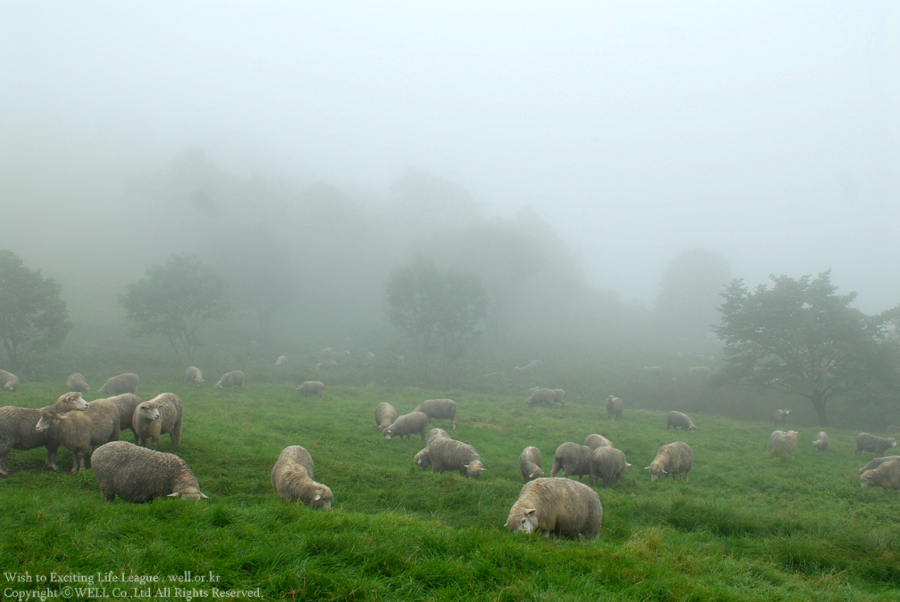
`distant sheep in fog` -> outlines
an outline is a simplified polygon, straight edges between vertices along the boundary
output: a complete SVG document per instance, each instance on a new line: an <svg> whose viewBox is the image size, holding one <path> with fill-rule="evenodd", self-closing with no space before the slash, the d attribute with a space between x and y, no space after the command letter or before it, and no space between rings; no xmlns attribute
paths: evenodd
<svg viewBox="0 0 900 602"><path fill-rule="evenodd" d="M775 418L775 422L776 426L784 426L786 423L786 418L790 413L790 409L776 409L774 414Z"/></svg>
<svg viewBox="0 0 900 602"><path fill-rule="evenodd" d="M336 361L332 360L327 361L318 363L316 369L324 371L329 371L337 369L338 365Z"/></svg>
<svg viewBox="0 0 900 602"><path fill-rule="evenodd" d="M109 378L99 391L100 394L113 396L125 393L129 393L136 394L137 386L140 378L134 373L125 373Z"/></svg>
<svg viewBox="0 0 900 602"><path fill-rule="evenodd" d="M542 478L544 475L542 468L542 459L540 451L537 447L529 446L522 451L518 459L519 469L526 483L537 478Z"/></svg>
<svg viewBox="0 0 900 602"><path fill-rule="evenodd" d="M204 381L201 370L194 366L191 366L187 368L185 375L185 381L194 383L198 387Z"/></svg>
<svg viewBox="0 0 900 602"><path fill-rule="evenodd" d="M860 482L862 487L867 487L878 486L887 489L900 489L900 461L891 461L882 463L878 467L864 472L860 477Z"/></svg>
<svg viewBox="0 0 900 602"><path fill-rule="evenodd" d="M875 458L869 462L865 467L858 469L858 474L862 474L868 470L872 470L876 468L882 464L886 462L891 462L900 460L900 456L893 455L891 456Z"/></svg>
<svg viewBox="0 0 900 602"><path fill-rule="evenodd" d="M85 378L82 373L73 373L67 378L66 385L68 391L86 393L90 391L90 386L86 383Z"/></svg>
<svg viewBox="0 0 900 602"><path fill-rule="evenodd" d="M825 451L828 449L829 441L828 435L824 431L820 431L817 435L816 440L812 443L814 448L819 451Z"/></svg>
<svg viewBox="0 0 900 602"><path fill-rule="evenodd" d="M679 428L693 432L698 428L692 423L690 418L686 414L675 411L670 411L667 416L667 431L671 427Z"/></svg>
<svg viewBox="0 0 900 602"><path fill-rule="evenodd" d="M610 417L614 420L622 418L623 406L623 400L613 395L610 395L606 402L606 408Z"/></svg>
<svg viewBox="0 0 900 602"><path fill-rule="evenodd" d="M771 434L768 449L769 453L783 451L794 455L797 447L797 439L798 433L792 430L785 432L780 430L776 430Z"/></svg>
<svg viewBox="0 0 900 602"><path fill-rule="evenodd" d="M296 388L296 391L305 396L318 395L319 399L323 397L323 393L325 386L321 381L306 381Z"/></svg>
<svg viewBox="0 0 900 602"><path fill-rule="evenodd" d="M887 449L898 446L895 438L884 438L866 433L860 433L856 439L856 448L854 453L858 453L862 451L876 453L882 456Z"/></svg>
<svg viewBox="0 0 900 602"><path fill-rule="evenodd" d="M226 387L231 388L236 386L242 389L244 380L244 372L237 370L225 373L217 383L215 386L216 389L222 389Z"/></svg>
<svg viewBox="0 0 900 602"><path fill-rule="evenodd" d="M285 365L287 361L287 357L283 355L279 355L275 363L275 366L281 366Z"/></svg>
<svg viewBox="0 0 900 602"><path fill-rule="evenodd" d="M14 392L18 389L20 382L17 376L4 370L0 370L0 388L10 392Z"/></svg>
<svg viewBox="0 0 900 602"><path fill-rule="evenodd" d="M382 402L376 406L375 413L375 417L376 427L383 431L389 426L395 422L398 416L396 409L389 403Z"/></svg>

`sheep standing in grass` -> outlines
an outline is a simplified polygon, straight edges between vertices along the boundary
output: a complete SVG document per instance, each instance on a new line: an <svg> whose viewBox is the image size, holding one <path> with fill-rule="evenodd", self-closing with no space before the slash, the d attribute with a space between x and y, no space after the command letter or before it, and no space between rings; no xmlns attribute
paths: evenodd
<svg viewBox="0 0 900 602"><path fill-rule="evenodd" d="M105 395L113 396L125 393L129 393L136 394L137 386L140 378L134 373L125 373L110 378L106 382L100 389L99 393Z"/></svg>
<svg viewBox="0 0 900 602"><path fill-rule="evenodd" d="M137 396L131 393L122 394L104 399L110 402L117 406L119 417L120 431L129 430L133 430L132 420L135 409L143 400ZM139 441L135 433L135 444Z"/></svg>
<svg viewBox="0 0 900 602"><path fill-rule="evenodd" d="M128 502L144 502L162 496L192 500L209 499L200 490L197 480L185 461L176 455L155 451L123 441L114 441L106 444L95 450L91 457L91 464L98 481L103 500L111 503L117 495Z"/></svg>
<svg viewBox="0 0 900 602"><path fill-rule="evenodd" d="M326 371L330 371L338 369L338 363L332 359L327 361L323 362L317 364L317 370Z"/></svg>
<svg viewBox="0 0 900 602"><path fill-rule="evenodd" d="M561 469L563 473L563 477L578 476L580 482L582 475L590 475L590 459L592 450L588 446L567 442L560 445L555 452L553 466L551 472L551 477L555 477Z"/></svg>
<svg viewBox="0 0 900 602"><path fill-rule="evenodd" d="M812 442L814 449L821 451L825 451L828 449L829 441L828 435L824 431L820 431L817 435L816 440Z"/></svg>
<svg viewBox="0 0 900 602"><path fill-rule="evenodd" d="M390 439L393 437L404 437L408 438L414 433L419 433L421 437L421 441L424 442L425 438L428 419L427 415L421 412L410 412L412 413L400 416L390 425L383 430L384 439Z"/></svg>
<svg viewBox="0 0 900 602"><path fill-rule="evenodd" d="M860 477L861 487L867 487L878 486L887 489L900 489L900 461L895 460L893 461L885 462L873 469L864 472Z"/></svg>
<svg viewBox="0 0 900 602"><path fill-rule="evenodd" d="M854 453L859 453L862 451L875 453L882 456L889 448L898 446L895 438L884 438L866 433L860 433L856 439L856 448Z"/></svg>
<svg viewBox="0 0 900 602"><path fill-rule="evenodd" d="M692 470L693 458L693 452L689 445L683 442L674 442L660 447L654 460L644 469L649 470L651 477L651 482L655 482L660 475L670 475L674 479L681 479L688 482L688 473Z"/></svg>
<svg viewBox="0 0 900 602"><path fill-rule="evenodd" d="M280 500L288 502L301 501L313 508L330 509L333 498L333 494L329 487L314 481L313 461L307 450L301 446L295 445L284 448L271 472L271 482Z"/></svg>
<svg viewBox="0 0 900 602"><path fill-rule="evenodd" d="M624 453L620 450L611 447L603 446L592 451L590 463L590 473L592 486L596 488L598 476L602 478L604 487L608 487L612 485L614 481L620 480L631 465L627 463Z"/></svg>
<svg viewBox="0 0 900 602"><path fill-rule="evenodd" d="M82 373L73 373L67 378L66 385L68 391L86 393L90 391L90 386L86 383L85 378Z"/></svg>
<svg viewBox="0 0 900 602"><path fill-rule="evenodd" d="M689 431L694 432L697 428L686 414L675 411L670 411L667 416L667 431L671 427L680 428L684 431Z"/></svg>
<svg viewBox="0 0 900 602"><path fill-rule="evenodd" d="M395 422L398 416L396 409L389 403L382 402L376 406L375 413L376 428L378 428L383 432L389 426Z"/></svg>
<svg viewBox="0 0 900 602"><path fill-rule="evenodd" d="M535 479L544 477L542 466L542 459L540 451L537 447L529 446L522 451L518 459L519 469L526 483Z"/></svg>
<svg viewBox="0 0 900 602"><path fill-rule="evenodd" d="M323 393L325 386L321 381L307 381L297 387L296 391L305 396L319 395L320 400L323 396Z"/></svg>
<svg viewBox="0 0 900 602"><path fill-rule="evenodd" d="M561 405L565 405L565 394L563 390L561 397L556 391L558 390L542 388L533 392L528 399L526 403L530 407L538 405L547 405L553 408L558 402ZM561 389L557 391L562 391Z"/></svg>
<svg viewBox="0 0 900 602"><path fill-rule="evenodd" d="M616 396L610 395L606 402L606 408L610 417L614 420L622 418L623 406L623 401Z"/></svg>
<svg viewBox="0 0 900 602"><path fill-rule="evenodd" d="M89 415L89 410L81 411L60 412L53 406L42 408L40 418L34 428L36 432L46 431L52 439L72 453L73 461L72 474L85 469L84 454L88 452L92 445L102 445L110 441L115 441L118 437L119 430L117 410L112 406L115 413L114 427L105 419L106 412L93 416Z"/></svg>
<svg viewBox="0 0 900 602"><path fill-rule="evenodd" d="M413 411L425 413L428 417L429 421L433 419L447 419L452 421L452 429L456 429L456 421L457 405L455 401L450 399L434 399L427 400L419 404Z"/></svg>
<svg viewBox="0 0 900 602"><path fill-rule="evenodd" d="M777 430L771 434L768 449L769 453L778 452L787 452L794 456L797 446L797 440L798 432L791 430L786 432Z"/></svg>
<svg viewBox="0 0 900 602"><path fill-rule="evenodd" d="M784 426L786 423L786 418L790 413L790 409L776 409L774 414L776 426Z"/></svg>
<svg viewBox="0 0 900 602"><path fill-rule="evenodd" d="M885 457L875 458L869 462L866 466L858 470L858 474L862 474L868 470L872 470L876 468L882 464L886 462L891 462L900 460L900 456L887 456Z"/></svg>
<svg viewBox="0 0 900 602"><path fill-rule="evenodd" d="M276 359L275 366L277 367L284 366L287 362L287 357L283 355L281 355Z"/></svg>
<svg viewBox="0 0 900 602"><path fill-rule="evenodd" d="M547 541L551 532L563 537L584 537L591 539L598 537L601 527L602 507L598 494L588 486L568 479L539 478L524 484L518 499L512 507L505 525L510 531L521 531L527 533L540 532Z"/></svg>
<svg viewBox="0 0 900 602"><path fill-rule="evenodd" d="M613 443L610 440L603 436L598 434L589 434L585 440L584 445L588 447L592 450L596 449L599 447L614 447Z"/></svg>
<svg viewBox="0 0 900 602"><path fill-rule="evenodd" d="M47 448L48 453L45 463L46 467L54 471L58 470L56 459L59 446L59 442L50 437L49 431L37 431L35 427L41 416L41 409L6 406L0 408L0 476L7 477L9 472L6 463L7 455L11 449L22 450L28 450L43 446Z"/></svg>
<svg viewBox="0 0 900 602"><path fill-rule="evenodd" d="M432 472L438 472L458 470L461 475L473 478L479 478L485 469L478 453L474 447L454 439L439 437L432 441L428 448Z"/></svg>
<svg viewBox="0 0 900 602"><path fill-rule="evenodd" d="M244 380L244 372L237 370L225 373L214 387L221 390L226 387L231 388L236 386L242 389Z"/></svg>
<svg viewBox="0 0 900 602"><path fill-rule="evenodd" d="M183 405L181 399L173 393L163 393L148 401L139 404L134 412L132 420L133 429L138 439L138 445L143 446L147 444L148 440L152 441L152 448L156 450L160 436L165 433L170 435L173 446L179 447L181 434Z"/></svg>
<svg viewBox="0 0 900 602"><path fill-rule="evenodd" d="M194 366L191 366L186 369L185 377L185 381L194 383L198 388L204 380L200 369Z"/></svg>
<svg viewBox="0 0 900 602"><path fill-rule="evenodd" d="M432 428L427 434L425 442L426 447L416 454L414 458L414 464L421 469L424 469L431 466L431 459L429 449L429 447L433 441L439 438L443 438L450 439L449 434L444 430L440 428Z"/></svg>
<svg viewBox="0 0 900 602"><path fill-rule="evenodd" d="M18 388L20 384L19 378L15 375L4 370L0 370L0 389L11 392L15 392Z"/></svg>
<svg viewBox="0 0 900 602"><path fill-rule="evenodd" d="M94 425L91 438L93 446L101 445L109 441L119 440L121 431L120 417L118 407L108 399L100 399L86 404L78 392L71 392L61 396L52 407L56 413L77 412L83 412L90 417Z"/></svg>

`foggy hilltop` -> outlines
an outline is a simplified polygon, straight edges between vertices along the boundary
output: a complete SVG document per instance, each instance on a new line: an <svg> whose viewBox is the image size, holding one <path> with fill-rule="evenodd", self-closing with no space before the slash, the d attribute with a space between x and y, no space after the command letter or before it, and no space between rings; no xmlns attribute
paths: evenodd
<svg viewBox="0 0 900 602"><path fill-rule="evenodd" d="M520 366L546 349L691 351L709 355L717 346L710 333L660 332L660 301L682 262L718 287L737 277L754 287L772 274L796 277L829 271L841 292L858 291L855 307L874 315L900 302L896 192L900 187L898 7L893 3L792 5L773 1L734 7L715 3L647 7L578 1L561 5L366 3L214 5L180 3L61 5L32 2L0 5L0 132L0 197L6 218L0 245L60 282L74 326L67 347L87 336L120 341L129 329L116 295L173 254L192 253L227 278L233 303L223 339L247 343L262 337L249 298L262 290L284 299L272 316L273 345L319 346L349 337L363 347L403 349L403 337L386 322L384 283L391 270L421 254L443 268L475 273L483 279L491 302L481 344ZM699 323L715 323L719 287L697 309Z"/></svg>

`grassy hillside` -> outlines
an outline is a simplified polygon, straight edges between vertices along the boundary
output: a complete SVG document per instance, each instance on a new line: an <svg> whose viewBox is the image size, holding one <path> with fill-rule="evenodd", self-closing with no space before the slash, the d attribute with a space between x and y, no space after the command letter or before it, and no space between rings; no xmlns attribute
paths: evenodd
<svg viewBox="0 0 900 602"><path fill-rule="evenodd" d="M626 407L624 420L612 423L600 405L571 403L565 409L526 408L523 397L376 387L328 387L324 399L300 399L288 382L248 382L244 390L216 391L209 382L199 389L182 382L142 382L138 393L146 399L162 391L174 391L184 399L184 434L178 451L164 435L159 449L185 457L210 500L198 503L165 499L146 504L102 503L93 471L51 473L43 470L44 449L9 453L10 478L0 480L0 562L4 600L21 591L87 586L107 588L99 596L139 599L212 598L224 590L247 590L220 599L343 600L811 600L896 600L900 592L900 492L860 488L856 470L873 456L852 454L856 431L829 429L831 450L819 454L810 446L818 428L801 428L797 457L768 457L766 447L773 424L693 414L697 433L666 432L664 413ZM502 526L522 486L516 459L524 446L538 446L548 476L555 448L564 441L582 442L592 431L610 438L634 466L614 488L598 490L604 509L600 539L582 542L510 533ZM480 480L419 471L411 461L422 445L418 440L384 440L374 426L374 406L385 400L404 414L426 398L450 396L459 403L458 429L450 435L477 447L488 469ZM314 457L317 480L331 486L335 496L332 512L277 501L268 476L281 449L292 444L304 445ZM660 445L679 439L694 449L694 468L687 483L668 480L651 483L645 470ZM0 398L0 403L37 407L53 402L62 391L48 383L32 383ZM75 583L50 583L52 573L84 579ZM60 467L71 468L69 452L60 450ZM26 571L32 582L17 583L13 574ZM118 580L98 584L98 574L110 576ZM71 599L86 599L89 593L73 591ZM190 584L174 579L190 571ZM431 425L450 429L446 420Z"/></svg>

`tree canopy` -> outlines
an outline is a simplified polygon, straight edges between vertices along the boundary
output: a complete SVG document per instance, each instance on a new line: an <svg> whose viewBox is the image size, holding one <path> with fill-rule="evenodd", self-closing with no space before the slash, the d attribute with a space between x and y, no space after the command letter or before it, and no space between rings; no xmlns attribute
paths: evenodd
<svg viewBox="0 0 900 602"><path fill-rule="evenodd" d="M726 301L719 307L722 316L721 324L714 329L725 345L724 354L725 366L715 377L715 382L774 389L805 398L811 402L822 425L827 425L826 405L834 397L845 394L880 398L898 385L898 345L891 339L888 321L897 311L870 317L850 306L857 293L838 295L828 271L815 278L804 276L796 280L785 276L771 276L773 283L771 289L761 284L751 293L741 280L734 280L722 295Z"/></svg>
<svg viewBox="0 0 900 602"><path fill-rule="evenodd" d="M193 351L200 345L198 330L208 319L222 319L229 308L229 304L225 298L226 282L224 278L194 256L175 254L166 264L150 266L147 271L147 277L127 286L125 294L118 295L119 302L126 311L127 318L138 324L132 335L161 334L167 338L179 361L192 362Z"/></svg>
<svg viewBox="0 0 900 602"><path fill-rule="evenodd" d="M73 325L68 319L66 304L61 298L61 286L52 278L42 278L40 270L31 270L24 266L23 260L10 250L0 250L0 336L11 368L17 370L36 355L62 344Z"/></svg>

